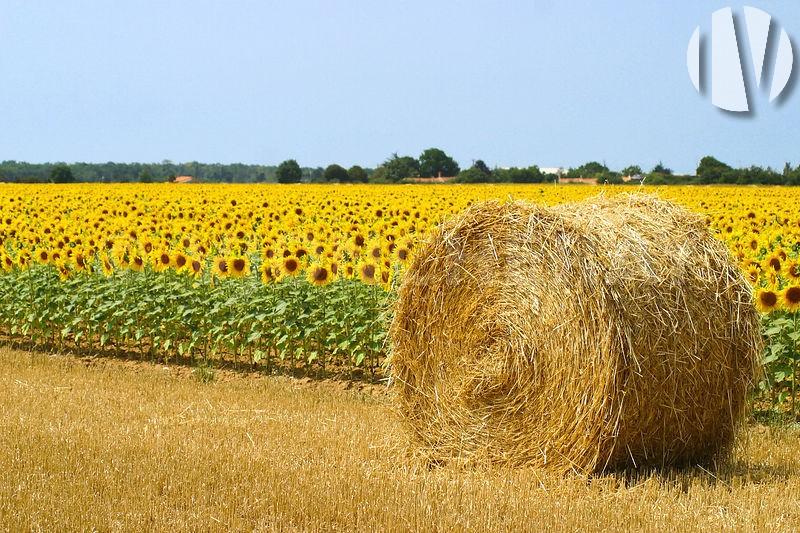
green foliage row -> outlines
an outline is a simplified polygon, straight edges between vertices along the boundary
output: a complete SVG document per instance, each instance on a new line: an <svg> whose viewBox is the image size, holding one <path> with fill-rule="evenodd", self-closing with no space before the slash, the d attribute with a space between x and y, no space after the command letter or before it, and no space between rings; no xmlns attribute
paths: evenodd
<svg viewBox="0 0 800 533"><path fill-rule="evenodd" d="M168 361L177 358L199 362L218 361L235 365L247 364L271 372L302 367L308 372L325 372L333 367L336 372L361 370L375 376L383 361L387 294L379 287L348 279L340 279L319 288L300 278L286 278L279 283L265 284L255 277L215 279L209 276L198 279L178 272L118 271L109 276L81 273L61 281L56 267L36 264L24 269L0 274L0 330L6 334L11 342L25 348L42 346L60 351L75 350L80 353L103 352L120 355L133 355L143 359Z"/></svg>
<svg viewBox="0 0 800 533"><path fill-rule="evenodd" d="M387 312L392 296L379 287L350 279L340 279L319 288L300 278L286 278L278 283L264 284L254 276L222 279L207 276L198 278L172 271L152 272L117 271L110 275L79 273L62 281L55 266L33 264L28 268L0 274L0 330L11 343L27 349L42 347L55 350L135 356L141 359L166 361L175 358L197 362L242 364L272 372L301 368L308 372L364 372L373 377L380 374L385 355ZM800 413L800 330L797 312L763 315L763 329L766 342L762 374L753 396L760 406L790 412L794 420Z"/></svg>
<svg viewBox="0 0 800 533"><path fill-rule="evenodd" d="M798 317L798 312L778 312L763 316L763 325L762 329L765 340L765 349L763 363L763 372L755 397L773 409L781 412L786 411L791 415L791 420L796 421L800 411L800 387L796 384L800 376L800 331Z"/></svg>

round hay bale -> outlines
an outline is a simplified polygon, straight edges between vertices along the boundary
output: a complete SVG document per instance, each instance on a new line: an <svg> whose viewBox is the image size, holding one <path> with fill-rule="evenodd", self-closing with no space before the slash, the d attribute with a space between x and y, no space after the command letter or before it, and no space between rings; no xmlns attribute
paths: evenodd
<svg viewBox="0 0 800 533"><path fill-rule="evenodd" d="M564 471L592 472L604 469L703 462L730 445L756 375L761 345L758 314L753 305L751 289L725 247L709 233L704 218L650 195L621 195L548 208L519 201L478 203L436 229L417 253L401 284L390 330L392 344L391 367L400 412L415 447L434 463L453 459L548 467Z"/></svg>

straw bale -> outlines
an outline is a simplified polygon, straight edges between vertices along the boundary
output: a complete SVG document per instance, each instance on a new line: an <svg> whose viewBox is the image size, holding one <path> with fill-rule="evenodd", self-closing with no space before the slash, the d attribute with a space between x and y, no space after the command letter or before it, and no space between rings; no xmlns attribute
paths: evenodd
<svg viewBox="0 0 800 533"><path fill-rule="evenodd" d="M551 207L516 201L478 203L436 229L417 253L401 284L390 330L392 349L390 365L400 411L414 448L432 462L459 460L546 467L563 471L591 472L614 468L702 463L729 447L746 408L746 397L754 382L761 345L758 316L752 302L752 292L724 245L712 236L702 217L652 195L622 195Z"/></svg>

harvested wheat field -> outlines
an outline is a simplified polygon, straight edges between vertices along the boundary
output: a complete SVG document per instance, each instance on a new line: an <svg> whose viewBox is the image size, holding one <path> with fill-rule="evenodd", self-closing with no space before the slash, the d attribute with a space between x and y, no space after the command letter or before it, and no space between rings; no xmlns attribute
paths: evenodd
<svg viewBox="0 0 800 533"><path fill-rule="evenodd" d="M728 458L701 468L592 475L559 475L533 468L427 467L410 459L402 444L401 426L383 389L321 382L217 372L214 381L204 384L191 369L26 353L0 347L0 523L6 531L54 531L63 530L138 531L321 530L372 531L620 530L789 530L800 526L800 459L794 451L800 444L798 430L747 425Z"/></svg>

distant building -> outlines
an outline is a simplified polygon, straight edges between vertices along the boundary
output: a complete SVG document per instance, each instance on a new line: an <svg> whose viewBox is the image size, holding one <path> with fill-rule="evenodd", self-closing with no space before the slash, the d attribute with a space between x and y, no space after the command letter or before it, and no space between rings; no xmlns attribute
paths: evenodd
<svg viewBox="0 0 800 533"><path fill-rule="evenodd" d="M441 176L441 172L440 175L435 177L410 177L403 180L404 182L415 183L446 183L451 181L455 179L455 177L449 177Z"/></svg>
<svg viewBox="0 0 800 533"><path fill-rule="evenodd" d="M644 182L645 178L645 176L640 174L634 174L636 175L627 176L623 176L622 179L625 182L640 182L638 183Z"/></svg>
<svg viewBox="0 0 800 533"><path fill-rule="evenodd" d="M559 177L558 182L562 184L581 184L596 185L597 183L596 178L589 178L581 177L571 178Z"/></svg>
<svg viewBox="0 0 800 533"><path fill-rule="evenodd" d="M552 174L556 175L560 177L566 174L567 170L561 167L540 167L539 169L542 174Z"/></svg>
<svg viewBox="0 0 800 533"><path fill-rule="evenodd" d="M177 183L190 183L195 181L194 177L186 175L184 176L179 176L175 178L174 182Z"/></svg>

